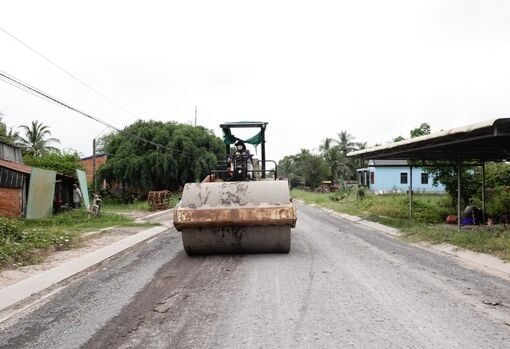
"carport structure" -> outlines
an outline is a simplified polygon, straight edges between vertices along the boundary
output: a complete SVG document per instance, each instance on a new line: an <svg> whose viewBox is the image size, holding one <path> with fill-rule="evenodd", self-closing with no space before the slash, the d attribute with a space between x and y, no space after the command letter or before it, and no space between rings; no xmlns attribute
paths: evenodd
<svg viewBox="0 0 510 349"><path fill-rule="evenodd" d="M363 159L391 159L408 160L410 165L409 206L409 216L412 220L412 167L436 166L434 161L441 161L441 166L457 166L457 203L457 222L460 230L461 212L460 204L461 182L461 166L482 166L482 213L485 222L485 162L500 162L510 160L510 118L498 118L479 123L442 131L432 134L352 152L347 156Z"/></svg>

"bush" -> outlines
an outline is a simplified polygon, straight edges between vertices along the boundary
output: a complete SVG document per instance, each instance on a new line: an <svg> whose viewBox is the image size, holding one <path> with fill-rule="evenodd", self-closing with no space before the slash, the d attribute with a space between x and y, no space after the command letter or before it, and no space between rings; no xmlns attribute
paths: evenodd
<svg viewBox="0 0 510 349"><path fill-rule="evenodd" d="M19 227L15 221L4 217L0 217L0 243L4 243L7 241L19 242L23 238Z"/></svg>

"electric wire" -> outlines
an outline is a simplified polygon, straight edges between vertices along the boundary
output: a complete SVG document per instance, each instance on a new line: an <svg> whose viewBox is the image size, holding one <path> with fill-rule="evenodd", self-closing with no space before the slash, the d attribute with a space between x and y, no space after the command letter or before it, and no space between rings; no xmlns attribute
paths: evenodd
<svg viewBox="0 0 510 349"><path fill-rule="evenodd" d="M191 153L170 148L161 144L159 144L123 129L121 129L111 124L92 115L82 111L66 103L31 85L9 74L4 71L0 70L0 80L1 80L25 92L29 93L42 99L56 104L80 114L92 120L102 124L120 133L128 135L141 141L154 146L158 149L161 148L173 153L175 155L193 155Z"/></svg>
<svg viewBox="0 0 510 349"><path fill-rule="evenodd" d="M84 82L77 77L48 58L44 55L33 48L6 30L0 27L0 31L4 32L7 35L22 45L26 48L34 53L64 73L82 85L89 89L102 98L118 108L134 117L135 119L139 118L133 113L126 108L121 105L108 97L94 88L88 84Z"/></svg>

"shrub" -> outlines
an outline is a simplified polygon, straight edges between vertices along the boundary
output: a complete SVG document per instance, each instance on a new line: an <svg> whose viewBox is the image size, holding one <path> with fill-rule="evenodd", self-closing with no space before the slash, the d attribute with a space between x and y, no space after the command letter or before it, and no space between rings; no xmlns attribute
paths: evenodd
<svg viewBox="0 0 510 349"><path fill-rule="evenodd" d="M4 217L0 217L0 243L3 243L7 241L19 242L23 238L21 231L19 227L15 221Z"/></svg>

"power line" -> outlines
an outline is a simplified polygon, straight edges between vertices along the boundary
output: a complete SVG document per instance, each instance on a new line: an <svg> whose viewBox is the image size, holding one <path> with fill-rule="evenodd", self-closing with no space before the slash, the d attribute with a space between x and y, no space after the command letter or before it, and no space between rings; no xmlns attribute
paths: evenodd
<svg viewBox="0 0 510 349"><path fill-rule="evenodd" d="M165 149L175 154L179 154L194 155L185 151L179 151L154 142L137 135L125 130L121 129L98 118L92 115L82 111L72 106L25 82L1 70L0 71L0 80L1 80L23 91L71 110L108 127L119 132L122 132L141 141L154 146L158 149L160 148Z"/></svg>
<svg viewBox="0 0 510 349"><path fill-rule="evenodd" d="M114 101L97 90L81 80L77 77L48 58L33 48L4 29L0 27L0 30L13 39L37 55L42 58L55 67L60 70L73 79L79 83L92 91L102 98L118 108L134 117L135 119L139 118L133 113L118 103Z"/></svg>

